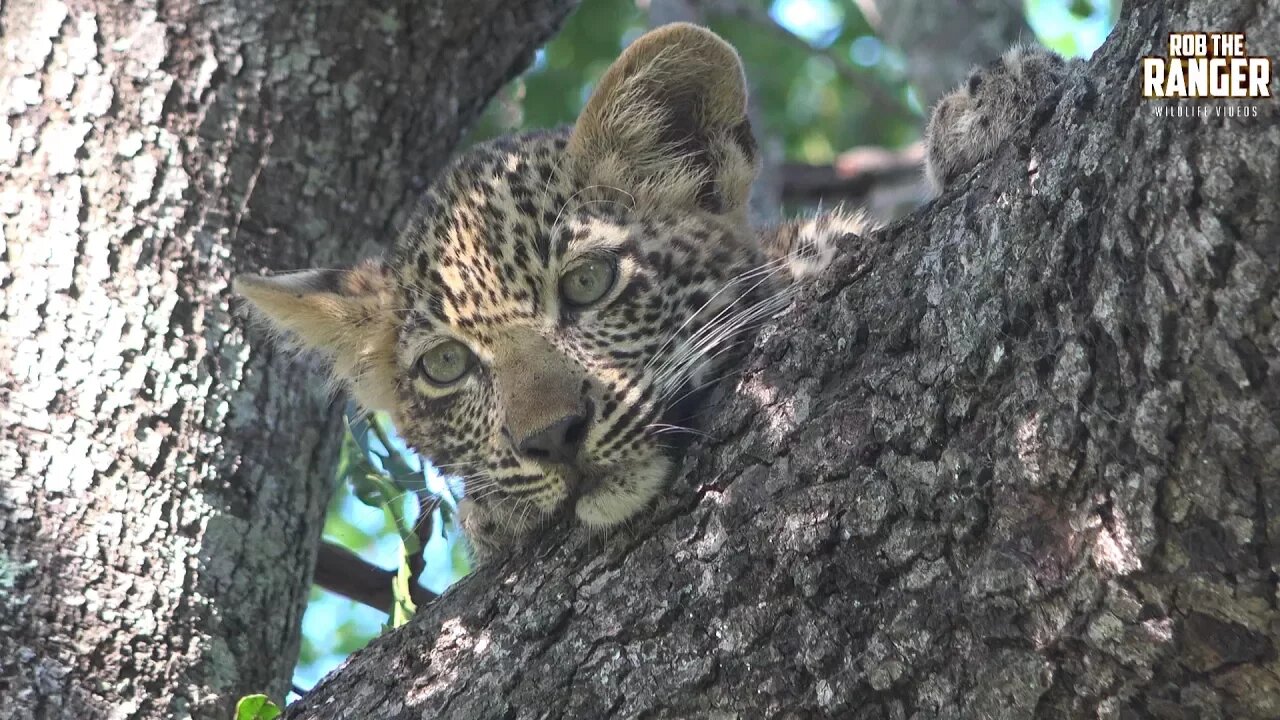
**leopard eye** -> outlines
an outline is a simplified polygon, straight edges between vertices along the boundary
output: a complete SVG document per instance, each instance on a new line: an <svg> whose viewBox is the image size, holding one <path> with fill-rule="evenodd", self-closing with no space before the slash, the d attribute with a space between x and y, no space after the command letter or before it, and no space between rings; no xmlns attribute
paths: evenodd
<svg viewBox="0 0 1280 720"><path fill-rule="evenodd" d="M559 287L562 298L569 305L576 308L588 306L601 300L612 289L617 277L617 265L608 258L592 258L571 269L561 277Z"/></svg>
<svg viewBox="0 0 1280 720"><path fill-rule="evenodd" d="M418 368L431 382L441 385L448 385L456 382L466 375L475 363L475 355L462 343L454 339L439 344L424 353L418 360Z"/></svg>

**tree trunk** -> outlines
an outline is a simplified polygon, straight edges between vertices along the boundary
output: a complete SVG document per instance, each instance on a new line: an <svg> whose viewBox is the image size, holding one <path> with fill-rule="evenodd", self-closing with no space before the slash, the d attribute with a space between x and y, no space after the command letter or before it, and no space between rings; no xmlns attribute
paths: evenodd
<svg viewBox="0 0 1280 720"><path fill-rule="evenodd" d="M4 55L0 75L0 283L4 292L0 320L0 718L228 718L238 695L262 690L281 698L297 656L299 624L332 478L331 461L340 436L338 416L314 372L260 342L250 345L230 306L229 278L238 271L325 265L348 261L390 242L401 216L492 93L524 66L574 4L569 0L392 2L375 6L331 0L294 6L259 0L125 4L50 0L0 2Z"/></svg>
<svg viewBox="0 0 1280 720"><path fill-rule="evenodd" d="M1138 57L1162 53L1170 29L1240 30L1256 54L1280 48L1280 12L1249 0L1131 1L1109 43L1036 113L1026 132L954 192L872 239L853 245L793 313L763 332L743 380L724 400L669 497L629 535L602 540L552 529L538 550L465 579L399 631L380 637L286 713L289 718L755 718L1280 718L1280 614L1276 610L1280 528L1280 242L1280 133L1274 100L1256 102L1257 118L1158 118L1140 97Z"/></svg>

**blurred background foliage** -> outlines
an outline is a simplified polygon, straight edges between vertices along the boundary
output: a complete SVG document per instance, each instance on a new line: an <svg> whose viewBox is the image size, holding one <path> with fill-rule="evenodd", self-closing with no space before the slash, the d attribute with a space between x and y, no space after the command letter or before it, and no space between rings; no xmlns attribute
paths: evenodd
<svg viewBox="0 0 1280 720"><path fill-rule="evenodd" d="M699 0L712 8L700 19L736 46L742 55L756 106L756 132L789 162L828 166L851 147L871 146L901 151L919 140L927 113L908 82L903 55L880 40L860 9L863 0L734 0ZM323 538L392 573L409 563L422 587L437 594L469 571L454 513L454 486L405 448L384 418L366 419L348 412L349 432L338 470L338 488L329 507ZM622 49L650 26L650 0L585 0L554 40L537 52L532 68L498 94L462 146L514 131L571 124L591 92L594 83ZM303 643L294 679L295 692L304 691L390 624L387 613L314 587L303 621ZM1117 18L1119 0L1024 0L1025 18L1040 42L1070 57L1090 55L1102 42ZM422 550L407 558L404 529L417 530ZM367 481L374 475L399 489L389 497ZM698 7L698 0L681 0Z"/></svg>

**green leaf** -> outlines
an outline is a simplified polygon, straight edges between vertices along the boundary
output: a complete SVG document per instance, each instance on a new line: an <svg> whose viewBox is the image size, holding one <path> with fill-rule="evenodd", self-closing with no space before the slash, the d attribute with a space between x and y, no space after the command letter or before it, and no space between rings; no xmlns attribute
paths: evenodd
<svg viewBox="0 0 1280 720"><path fill-rule="evenodd" d="M370 414L357 415L350 412L346 417L348 433L359 450L359 454L364 457L375 456L382 457L383 453L371 443L377 438L373 431L374 425L374 416Z"/></svg>
<svg viewBox="0 0 1280 720"><path fill-rule="evenodd" d="M460 578L466 576L471 570L470 560L466 548L465 541L460 533L453 539L450 549L452 564L456 577Z"/></svg>
<svg viewBox="0 0 1280 720"><path fill-rule="evenodd" d="M1042 38L1042 42L1048 47L1064 57L1070 58L1080 55L1080 49L1079 44L1075 35L1068 33L1064 33L1056 36L1047 36Z"/></svg>
<svg viewBox="0 0 1280 720"><path fill-rule="evenodd" d="M255 694L242 697L238 702L236 706L235 720L273 720L281 715L281 710L268 696L261 694Z"/></svg>
<svg viewBox="0 0 1280 720"><path fill-rule="evenodd" d="M315 662L322 653L312 638L304 634L302 640L297 664L301 666L309 665Z"/></svg>
<svg viewBox="0 0 1280 720"><path fill-rule="evenodd" d="M343 436L337 465L335 469L335 475L339 483L345 482L351 471L351 465L355 457L359 455L359 450L355 443L349 431Z"/></svg>
<svg viewBox="0 0 1280 720"><path fill-rule="evenodd" d="M334 632L335 636L332 651L336 654L346 656L364 647L377 634L366 631L364 627L353 619L352 617L338 626Z"/></svg>
<svg viewBox="0 0 1280 720"><path fill-rule="evenodd" d="M411 560L423 552L419 539L403 514L401 503L391 502L383 506L400 535L401 549L399 567L392 588L394 601L390 620L392 627L399 627L407 622L417 610L410 593L410 584L415 581L411 568Z"/></svg>
<svg viewBox="0 0 1280 720"><path fill-rule="evenodd" d="M376 540L363 530L349 521L339 513L332 513L326 519L323 536L355 552L359 552L370 548Z"/></svg>
<svg viewBox="0 0 1280 720"><path fill-rule="evenodd" d="M390 418L382 413L370 417L370 432L387 451L386 455L378 454L385 475L389 476L393 483L401 490L425 491L425 477L422 471L413 467L404 453L398 451L396 447L403 447L402 443L393 442L391 436L394 432Z"/></svg>
<svg viewBox="0 0 1280 720"><path fill-rule="evenodd" d="M364 505L375 508L382 508L387 502L387 498L395 497L396 493L393 488L390 493L384 493L385 486L381 475L371 468L368 472L350 476L350 482L354 496Z"/></svg>
<svg viewBox="0 0 1280 720"><path fill-rule="evenodd" d="M450 530L457 527L457 522L454 516L452 508L447 502L441 502L437 508L440 520L436 529L442 538L448 539Z"/></svg>
<svg viewBox="0 0 1280 720"><path fill-rule="evenodd" d="M1089 0L1071 0L1068 10L1074 17L1083 19L1091 17L1095 10L1094 3Z"/></svg>
<svg viewBox="0 0 1280 720"><path fill-rule="evenodd" d="M399 627L405 624L416 612L416 606L410 594L410 584L413 580L410 562L412 555L409 542L402 542L402 553L398 571L393 583L393 597L394 601L390 618L390 622L393 627ZM415 537L413 544L417 545Z"/></svg>

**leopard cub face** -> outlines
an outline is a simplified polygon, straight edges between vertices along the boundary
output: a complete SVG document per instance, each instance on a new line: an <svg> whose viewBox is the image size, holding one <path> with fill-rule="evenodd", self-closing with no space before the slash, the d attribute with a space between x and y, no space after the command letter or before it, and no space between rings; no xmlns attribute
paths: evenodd
<svg viewBox="0 0 1280 720"><path fill-rule="evenodd" d="M403 236L393 256L395 303L405 309L395 331L397 421L405 438L447 473L463 477L476 515L509 530L567 508L586 526L608 527L635 515L660 489L670 476L684 425L704 391L736 354L735 341L776 307L770 292L775 273L764 267L754 238L715 198L672 207L666 200L651 205L615 178L602 182L591 177L591 164L576 174L572 134L553 133L512 137L472 150L429 194L420 221ZM740 161L747 162L747 148L734 147Z"/></svg>
<svg viewBox="0 0 1280 720"><path fill-rule="evenodd" d="M749 331L780 308L780 262L768 262L761 241L746 223L746 196L756 172L755 148L745 114L746 94L740 62L734 50L706 29L680 24L658 29L635 41L607 72L573 129L507 137L466 151L435 183L388 258L340 271L315 271L237 279L237 289L278 334L332 359L334 379L366 408L388 412L409 444L445 473L464 478L470 508L469 535L482 546L491 534L519 537L524 529L565 511L592 528L624 522L645 508L672 474L686 427L707 387L730 370ZM778 237L810 237L795 229Z"/></svg>

